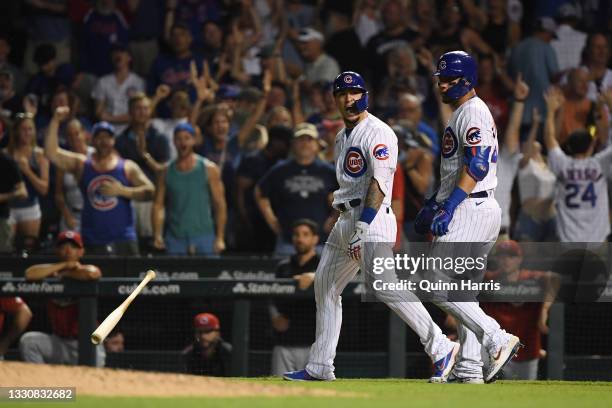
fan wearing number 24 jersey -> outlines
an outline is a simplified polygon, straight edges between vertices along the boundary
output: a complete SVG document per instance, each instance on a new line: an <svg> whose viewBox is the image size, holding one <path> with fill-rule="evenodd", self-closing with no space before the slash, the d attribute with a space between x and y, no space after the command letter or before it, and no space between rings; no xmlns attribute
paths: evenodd
<svg viewBox="0 0 612 408"><path fill-rule="evenodd" d="M609 176L609 165L612 158L612 144L592 157L577 158L566 155L558 145L549 151L548 162L552 172L557 176L557 182L555 200L557 212L557 232L561 242L604 242L610 233L608 194L607 180Z"/></svg>

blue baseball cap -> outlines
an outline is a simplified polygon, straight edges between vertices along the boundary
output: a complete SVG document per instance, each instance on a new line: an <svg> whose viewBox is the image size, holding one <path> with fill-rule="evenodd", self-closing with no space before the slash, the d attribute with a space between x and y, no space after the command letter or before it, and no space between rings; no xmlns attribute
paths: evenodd
<svg viewBox="0 0 612 408"><path fill-rule="evenodd" d="M241 88L236 85L224 84L219 87L219 89L216 95L218 99L238 99L238 96L239 98L241 92Z"/></svg>
<svg viewBox="0 0 612 408"><path fill-rule="evenodd" d="M100 121L93 125L91 133L94 138L99 132L104 131L108 132L109 133L114 137L116 133L114 126L108 122L104 121Z"/></svg>
<svg viewBox="0 0 612 408"><path fill-rule="evenodd" d="M191 124L187 122L185 122L177 125L174 129L173 133L175 136L178 132L182 131L186 131L192 135L193 136L195 136L195 130Z"/></svg>

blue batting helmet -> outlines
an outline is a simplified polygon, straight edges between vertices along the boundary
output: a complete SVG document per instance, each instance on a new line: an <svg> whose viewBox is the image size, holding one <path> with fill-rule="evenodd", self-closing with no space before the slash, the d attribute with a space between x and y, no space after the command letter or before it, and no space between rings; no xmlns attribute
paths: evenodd
<svg viewBox="0 0 612 408"><path fill-rule="evenodd" d="M346 89L357 89L362 91L363 95L359 100L355 102L355 107L358 112L364 112L368 107L368 92L365 86L365 82L359 73L351 71L346 71L339 74L333 82L333 93L334 95L339 92Z"/></svg>
<svg viewBox="0 0 612 408"><path fill-rule="evenodd" d="M446 53L441 56L438 62L436 71L433 75L446 77L461 78L459 83L450 88L446 93L448 97L454 100L463 96L476 86L477 82L477 65L475 61L470 55L463 51L452 51Z"/></svg>
<svg viewBox="0 0 612 408"><path fill-rule="evenodd" d="M100 132L105 131L109 133L113 136L115 136L115 129L113 125L108 122L104 121L100 121L93 125L91 133L94 137Z"/></svg>

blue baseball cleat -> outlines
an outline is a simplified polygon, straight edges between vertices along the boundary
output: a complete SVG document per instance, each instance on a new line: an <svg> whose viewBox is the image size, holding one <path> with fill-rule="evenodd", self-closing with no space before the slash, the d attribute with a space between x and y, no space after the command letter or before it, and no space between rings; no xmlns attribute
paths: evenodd
<svg viewBox="0 0 612 408"><path fill-rule="evenodd" d="M449 353L443 358L435 362L434 365L435 371L429 381L431 383L445 383L455 364L456 360L460 347L460 343L453 342L453 347Z"/></svg>
<svg viewBox="0 0 612 408"><path fill-rule="evenodd" d="M325 381L325 380L313 377L304 369L303 370L295 371L288 372L283 375L283 379L290 381Z"/></svg>

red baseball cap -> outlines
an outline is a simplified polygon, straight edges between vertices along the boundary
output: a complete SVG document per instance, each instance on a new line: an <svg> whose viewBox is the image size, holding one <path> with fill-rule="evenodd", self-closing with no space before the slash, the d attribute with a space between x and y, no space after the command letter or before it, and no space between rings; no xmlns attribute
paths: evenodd
<svg viewBox="0 0 612 408"><path fill-rule="evenodd" d="M496 255L522 256L523 254L522 248L518 242L513 240L500 241L496 246Z"/></svg>
<svg viewBox="0 0 612 408"><path fill-rule="evenodd" d="M214 314L210 313L201 313L194 316L193 323L194 329L220 330L220 325L219 320Z"/></svg>
<svg viewBox="0 0 612 408"><path fill-rule="evenodd" d="M71 242L73 243L80 248L83 248L83 242L81 236L78 232L74 231L62 231L58 236L56 241L56 245L59 246L66 242Z"/></svg>

